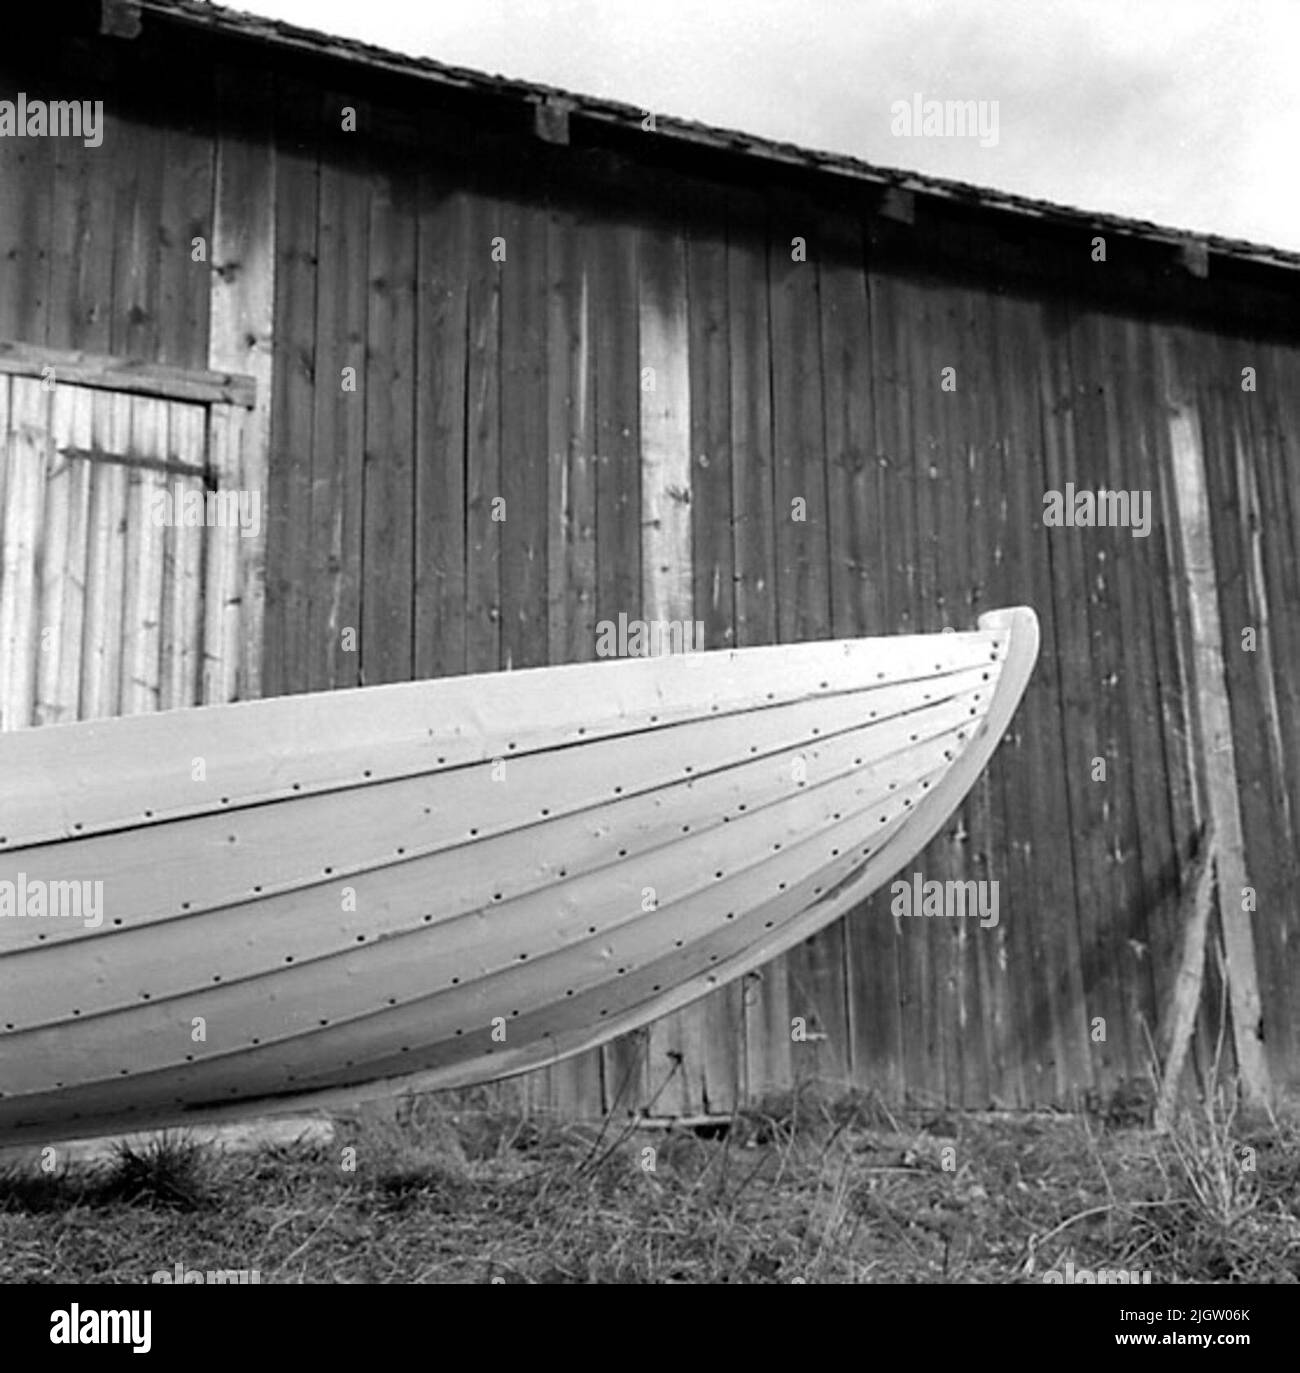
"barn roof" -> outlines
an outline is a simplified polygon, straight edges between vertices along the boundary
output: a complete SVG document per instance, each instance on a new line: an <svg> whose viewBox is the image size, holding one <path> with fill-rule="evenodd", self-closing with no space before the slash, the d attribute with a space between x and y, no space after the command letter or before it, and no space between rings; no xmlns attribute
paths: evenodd
<svg viewBox="0 0 1300 1373"><path fill-rule="evenodd" d="M1081 232L1124 234L1180 250L1190 259L1206 264L1211 254L1261 266L1294 269L1300 267L1300 253L1211 234L1199 234L1132 218L1096 212L900 169L878 166L852 156L811 149L738 131L656 113L654 132L640 135L703 150L712 150L872 185L878 188L932 197L971 208L1002 212ZM215 35L258 43L279 51L347 62L372 71L423 80L469 94L549 108L585 121L639 132L647 111L621 102L599 99L548 86L450 65L197 0L104 0L105 24L127 33L140 10Z"/></svg>

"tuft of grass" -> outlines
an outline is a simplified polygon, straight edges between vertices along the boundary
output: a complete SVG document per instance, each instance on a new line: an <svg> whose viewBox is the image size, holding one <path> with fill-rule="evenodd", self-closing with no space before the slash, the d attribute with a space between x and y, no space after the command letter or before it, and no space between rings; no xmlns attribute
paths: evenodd
<svg viewBox="0 0 1300 1373"><path fill-rule="evenodd" d="M118 1144L111 1162L78 1166L65 1162L50 1171L11 1165L0 1170L0 1212L37 1214L77 1207L102 1208L116 1205L197 1212L218 1203L220 1194L213 1181L213 1158L207 1150L182 1134L162 1133L139 1150L125 1143Z"/></svg>
<svg viewBox="0 0 1300 1373"><path fill-rule="evenodd" d="M1174 1118L1166 1135L1176 1163L1180 1189L1192 1203L1200 1221L1226 1232L1249 1220L1258 1209L1259 1193L1256 1169L1247 1167L1249 1147L1239 1142L1236 1129L1237 1111L1236 1095L1221 1088L1208 1096L1200 1110L1186 1108Z"/></svg>
<svg viewBox="0 0 1300 1373"><path fill-rule="evenodd" d="M64 1165L52 1171L32 1170L15 1165L0 1167L0 1215L21 1213L38 1215L53 1211L70 1209L81 1203L93 1191L94 1175L89 1170L75 1171Z"/></svg>
<svg viewBox="0 0 1300 1373"><path fill-rule="evenodd" d="M1169 1262L1199 1274L1204 1281L1293 1283L1300 1280L1300 1195L1295 1184L1300 1173L1300 1129L1275 1117L1248 1127L1243 1126L1233 1091L1220 1088L1197 1106L1184 1107L1171 1118L1155 1155L1171 1206L1170 1219L1149 1237L1151 1251Z"/></svg>
<svg viewBox="0 0 1300 1373"><path fill-rule="evenodd" d="M130 1206L195 1211L206 1209L216 1204L217 1196L213 1183L210 1152L182 1134L163 1133L138 1150L123 1143L97 1186L97 1199L105 1203L118 1201Z"/></svg>

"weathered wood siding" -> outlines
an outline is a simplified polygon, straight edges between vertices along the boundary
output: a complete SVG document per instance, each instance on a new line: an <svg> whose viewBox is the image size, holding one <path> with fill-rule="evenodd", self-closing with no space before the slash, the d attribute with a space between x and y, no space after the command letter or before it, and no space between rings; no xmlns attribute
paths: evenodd
<svg viewBox="0 0 1300 1373"><path fill-rule="evenodd" d="M805 946L666 1025L531 1080L529 1100L575 1114L629 1107L713 1112L811 1076L969 1106L1059 1103L1139 1074L1178 960L1178 880L1206 804L1190 704L1191 628L1171 457L1170 396L1195 407L1204 451L1248 893L1223 890L1253 935L1264 1051L1276 1085L1300 1088L1300 335L1242 323L1240 310L1180 309L1178 278L1167 288L1115 238L1109 263L1094 263L1088 236L1042 238L1032 222L959 213L743 161L681 164L632 133L621 153L537 141L523 113L473 112L429 93L385 94L345 70L213 71L191 62L173 91L133 78L149 51L109 42L113 71L70 47L67 61L113 97L104 148L0 139L0 338L270 375L244 441L269 430L266 569L259 685L271 694L595 657L598 621L666 617L701 621L707 646L969 627L983 609L1027 602L1043 622L1043 657L996 762L914 868L928 878L998 881L999 924L893 917L887 891ZM1071 484L1151 493L1151 531L1043 526L1043 494ZM15 501L35 499L16 478L6 499L5 546L23 535ZM1294 309L1298 282L1275 270L1259 292ZM193 264L190 240L223 236L240 248Z"/></svg>

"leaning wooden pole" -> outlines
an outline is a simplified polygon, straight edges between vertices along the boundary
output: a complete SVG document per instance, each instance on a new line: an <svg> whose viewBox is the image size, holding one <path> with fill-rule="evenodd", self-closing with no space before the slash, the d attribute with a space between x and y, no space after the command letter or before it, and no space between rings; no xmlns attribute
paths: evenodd
<svg viewBox="0 0 1300 1373"><path fill-rule="evenodd" d="M1181 888L1181 954L1167 1009L1160 1026L1159 1050L1163 1067L1156 1113L1156 1126L1162 1131L1168 1128L1174 1113L1180 1080L1194 1029L1203 986L1207 935L1214 892L1214 855L1215 835L1212 820L1201 832L1196 854Z"/></svg>
<svg viewBox="0 0 1300 1373"><path fill-rule="evenodd" d="M1219 904L1239 1086L1245 1105L1262 1105L1268 1098L1268 1072L1260 1038L1261 1008L1254 943L1249 914L1242 909L1241 892L1248 885L1230 705L1225 675L1212 534L1199 415L1196 406L1182 397L1171 348L1163 349L1176 512L1192 629L1191 682L1209 827L1215 838L1214 866L1218 879Z"/></svg>

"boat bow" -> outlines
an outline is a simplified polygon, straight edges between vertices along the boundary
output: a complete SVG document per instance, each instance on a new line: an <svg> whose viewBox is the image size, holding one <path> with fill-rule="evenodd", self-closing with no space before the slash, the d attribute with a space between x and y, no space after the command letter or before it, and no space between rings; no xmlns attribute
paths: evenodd
<svg viewBox="0 0 1300 1373"><path fill-rule="evenodd" d="M1036 660L1039 630L1032 610L992 611L974 632L836 641L578 665L305 696L17 731L0 742L0 1142L23 1142L351 1102L371 1095L457 1086L526 1071L592 1047L689 1003L798 944L867 896L927 845L975 781L1009 724Z"/></svg>

